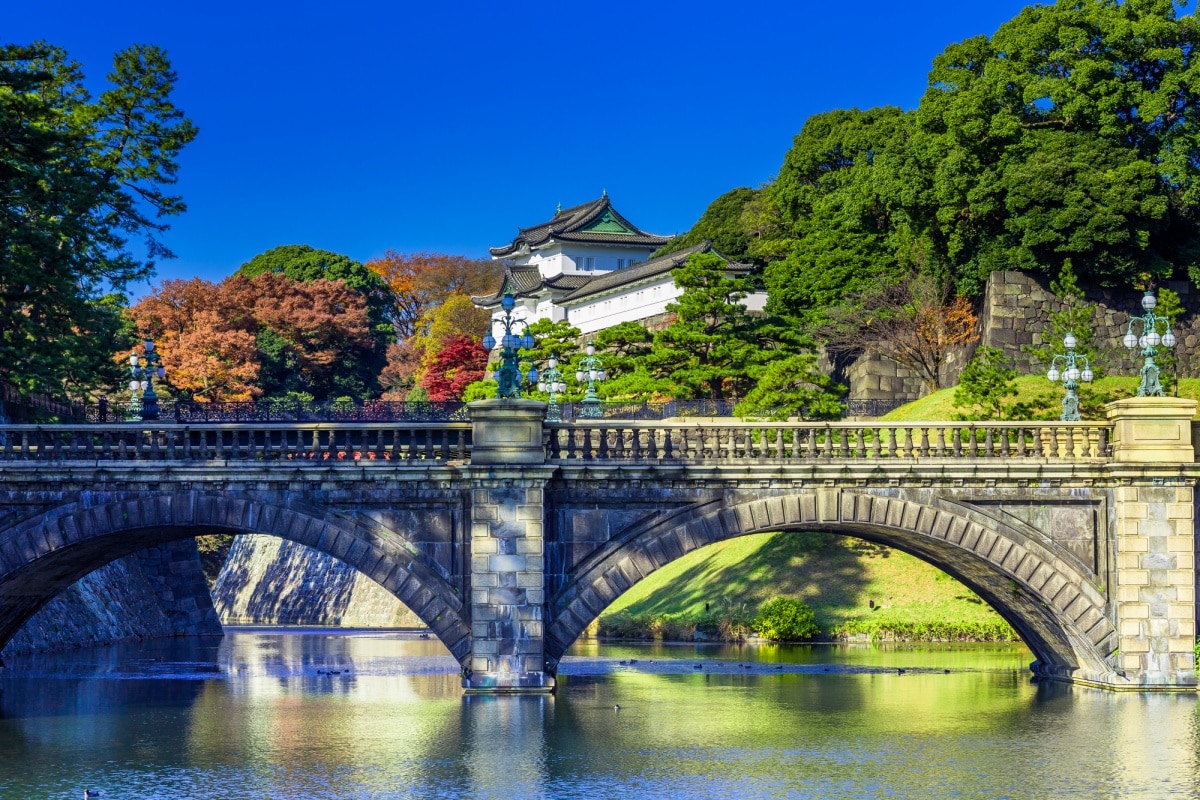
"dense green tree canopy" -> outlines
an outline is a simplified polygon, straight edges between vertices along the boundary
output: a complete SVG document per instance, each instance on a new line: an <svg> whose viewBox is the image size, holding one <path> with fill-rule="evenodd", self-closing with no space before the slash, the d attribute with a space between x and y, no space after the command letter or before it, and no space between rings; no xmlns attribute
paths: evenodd
<svg viewBox="0 0 1200 800"><path fill-rule="evenodd" d="M856 293L900 275L915 260L912 226L903 208L904 193L911 184L905 178L907 144L912 123L910 115L889 106L881 109L836 111L811 117L795 140L774 183L766 191L766 201L775 212L777 221L755 247L775 259L767 266L765 277L774 312L807 316L839 302L847 294Z"/></svg>
<svg viewBox="0 0 1200 800"><path fill-rule="evenodd" d="M756 199L758 193L749 187L739 187L722 195L712 202L690 231L672 239L653 254L653 258L667 255L710 240L714 249L734 261L749 263L756 257L750 251L751 239L747 224L743 219L748 205Z"/></svg>
<svg viewBox="0 0 1200 800"><path fill-rule="evenodd" d="M1013 267L1055 275L1069 257L1080 276L1110 285L1131 285L1142 272L1161 278L1195 272L1198 238L1195 212L1200 151L1200 69L1196 62L1200 30L1194 15L1177 17L1172 0L1062 0L1050 6L1030 6L988 38L978 37L951 46L935 59L928 89L919 106L910 149L929 182L923 201L914 207L939 252L965 288L978 288L992 269Z"/></svg>
<svg viewBox="0 0 1200 800"><path fill-rule="evenodd" d="M934 59L926 91L917 109L879 108L829 111L807 119L773 182L755 193L743 188L719 197L692 230L665 248L683 247L705 237L745 243L746 259L763 265L771 310L811 324L851 296L923 273L975 296L993 269L1019 269L1054 277L1070 259L1081 280L1128 288L1146 274L1153 280L1188 277L1200 283L1200 67L1197 63L1200 24L1194 14L1179 16L1174 0L1063 0L1047 5L1031 5L991 35L952 44ZM739 245L716 249L737 257Z"/></svg>
<svg viewBox="0 0 1200 800"><path fill-rule="evenodd" d="M157 259L172 256L161 237L168 227L163 219L184 211L183 200L164 191L175 182L178 154L198 131L170 101L176 78L162 49L138 44L118 53L108 77L111 87L93 99L84 87L82 69L60 48L37 42L31 46L0 45L0 284L0 382L25 393L41 392L54 396L77 395L116 379L111 355L121 330L119 292L130 283L150 275ZM143 239L135 250L132 237Z"/></svg>

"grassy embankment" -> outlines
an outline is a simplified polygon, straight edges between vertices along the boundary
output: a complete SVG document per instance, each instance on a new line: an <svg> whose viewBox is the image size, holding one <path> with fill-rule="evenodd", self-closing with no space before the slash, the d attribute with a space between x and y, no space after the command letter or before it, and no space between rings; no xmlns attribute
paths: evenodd
<svg viewBox="0 0 1200 800"><path fill-rule="evenodd" d="M728 639L745 632L759 605L775 595L796 597L813 608L824 637L839 638L853 635L910 640L1004 640L1017 638L1011 628L969 589L936 568L902 552L847 537L821 533L799 532L748 536L705 547L657 571L623 595L599 618L599 635L635 638L691 639L697 630L708 637ZM1017 379L1018 396L1012 400L1023 405L1025 418L1056 419L1059 412L1063 389L1037 375ZM909 404L884 417L883 421L953 420L964 411L953 406L953 387ZM1138 379L1111 377L1084 388L1084 418L1103 419L1102 403L1135 394ZM1200 399L1200 379L1183 379L1179 387L1179 396Z"/></svg>

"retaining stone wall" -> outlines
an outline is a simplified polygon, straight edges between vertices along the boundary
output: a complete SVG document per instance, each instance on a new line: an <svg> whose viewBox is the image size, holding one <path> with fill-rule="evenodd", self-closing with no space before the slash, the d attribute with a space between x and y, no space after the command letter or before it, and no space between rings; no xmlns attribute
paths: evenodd
<svg viewBox="0 0 1200 800"><path fill-rule="evenodd" d="M213 590L213 600L222 621L229 624L285 624L354 627L424 627L424 623L393 595L362 573L342 561L303 545L271 536L254 534L236 537Z"/></svg>
<svg viewBox="0 0 1200 800"><path fill-rule="evenodd" d="M2 658L28 653L60 650L160 637L222 633L204 577L194 539L186 539L145 550L118 560L91 573L66 589L26 623L0 654Z"/></svg>
<svg viewBox="0 0 1200 800"><path fill-rule="evenodd" d="M1042 373L1049 365L1035 364L1023 347L1042 345L1053 313L1063 310L1065 304L1049 290L1050 278L1016 271L995 271L989 277L980 314L980 339L976 345L955 350L948 359L941 376L943 386L956 384L962 369L973 355L977 344L1000 348L1022 374ZM1122 343L1131 314L1141 316L1141 292L1131 289L1116 290L1084 285L1085 301L1095 307L1090 325L1099 351L1096 367L1107 375L1136 375L1141 366L1141 358L1132 358ZM923 396L921 382L911 371L877 355L867 353L845 369L850 398L911 401ZM1173 281L1164 286L1179 294L1185 311L1174 329L1180 343L1176 347L1178 377L1200 376L1200 292L1193 291L1189 283Z"/></svg>

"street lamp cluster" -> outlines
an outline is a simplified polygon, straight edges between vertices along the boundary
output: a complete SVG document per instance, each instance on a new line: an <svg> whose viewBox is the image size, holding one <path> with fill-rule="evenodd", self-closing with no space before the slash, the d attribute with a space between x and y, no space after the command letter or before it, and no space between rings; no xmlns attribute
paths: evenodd
<svg viewBox="0 0 1200 800"><path fill-rule="evenodd" d="M540 379L537 384L538 391L549 393L549 398L546 417L547 421L561 421L561 409L557 400L558 395L565 392L567 387L563 381L564 375L558 368L558 359L552 355L548 360L546 369L542 371Z"/></svg>
<svg viewBox="0 0 1200 800"><path fill-rule="evenodd" d="M152 339L145 339L143 346L144 351L141 355L135 347L129 358L131 377L129 387L131 395L128 417L132 420L157 420L159 416L158 397L154 390L153 382L156 377L161 380L165 378L165 369Z"/></svg>
<svg viewBox="0 0 1200 800"><path fill-rule="evenodd" d="M536 386L539 391L549 393L547 419L551 421L561 420L561 409L557 397L566 391L565 375L559 368L558 358L551 356L547 362L546 369L540 373L529 357L520 353L536 348L536 342L528 330L528 321L514 316L515 296L507 291L501 298L501 315L491 319L481 343L490 352L496 348L497 340L493 334L497 325L501 326L500 351L500 367L494 372L498 385L498 397L504 399L520 398L522 384L527 382ZM600 417L603 413L600 399L596 391L596 383L606 380L607 374L601 360L595 353L594 343L589 342L576 374L577 382L587 382L587 390L580 414L585 417ZM522 373L522 361L529 362L528 370Z"/></svg>
<svg viewBox="0 0 1200 800"><path fill-rule="evenodd" d="M1066 393L1062 403L1062 412L1060 417L1061 421L1080 421L1079 402L1076 392L1080 382L1090 383L1094 377L1087 356L1076 352L1077 341L1073 333L1068 333L1064 338L1063 343L1067 353L1053 357L1047 376L1051 382L1057 382L1061 376ZM1058 370L1061 362L1062 370Z"/></svg>
<svg viewBox="0 0 1200 800"><path fill-rule="evenodd" d="M538 377L537 369L531 365L528 375L521 373L521 350L532 350L537 343L528 331L528 323L523 319L514 316L515 298L511 293L505 293L501 300L502 316L489 320L488 327L482 341L483 346L489 353L496 347L497 341L493 335L496 325L500 324L502 328L501 347L501 365L496 371L496 379L499 385L498 396L503 399L515 399L520 397L521 385L527 378L531 382L536 382ZM524 329L524 335L517 335L520 328Z"/></svg>
<svg viewBox="0 0 1200 800"><path fill-rule="evenodd" d="M1145 291L1141 304L1145 312L1142 316L1130 318L1126 334L1121 341L1130 351L1141 347L1141 354L1145 359L1141 372L1141 379L1136 396L1163 396L1164 392L1159 377L1160 371L1155 361L1158 345L1169 349L1174 347L1177 341L1175 334L1171 331L1169 319L1153 313L1158 303L1152 291ZM1140 336L1134 333L1135 323L1139 325L1142 331ZM1157 332L1161 324L1164 331L1161 335Z"/></svg>
<svg viewBox="0 0 1200 800"><path fill-rule="evenodd" d="M607 374L599 357L595 355L594 343L589 341L586 350L586 355L581 359L579 367L576 372L576 380L581 383L586 379L587 387L581 410L581 416L591 418L598 418L602 416L602 409L599 396L596 391L596 383L606 380Z"/></svg>
<svg viewBox="0 0 1200 800"><path fill-rule="evenodd" d="M1139 317L1131 317L1122 343L1130 350L1140 349L1145 360L1141 370L1141 380L1136 396L1164 396L1164 391L1159 378L1160 371L1155 361L1158 347L1173 348L1177 342L1177 338L1171 329L1169 319L1154 313L1157 301L1153 291L1146 290L1140 303L1145 313ZM1052 383L1062 379L1066 394L1063 399L1061 421L1081 421L1077 391L1080 382L1091 382L1094 376L1086 356L1076 352L1077 340L1073 333L1068 333L1063 341L1066 352L1053 358L1047 377ZM1134 333L1135 325L1141 329L1141 335Z"/></svg>

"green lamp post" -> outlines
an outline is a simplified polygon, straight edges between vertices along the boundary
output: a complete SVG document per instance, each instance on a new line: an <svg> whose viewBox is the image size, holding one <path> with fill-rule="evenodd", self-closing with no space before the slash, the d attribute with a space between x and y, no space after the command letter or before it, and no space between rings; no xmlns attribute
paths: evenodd
<svg viewBox="0 0 1200 800"><path fill-rule="evenodd" d="M1066 393L1062 403L1061 421L1081 421L1078 398L1076 391L1081 381L1085 383L1092 381L1094 377L1087 356L1076 352L1077 340L1073 333L1068 333L1064 338L1063 343L1066 350L1065 354L1055 355L1047 375L1049 381L1056 382L1061 376ZM1059 366L1061 362L1062 368L1060 372Z"/></svg>
<svg viewBox="0 0 1200 800"><path fill-rule="evenodd" d="M576 372L576 378L578 382L587 381L587 389L580 412L580 416L586 418L600 418L603 414L601 401L596 391L596 383L606 380L607 376L601 359L595 355L594 342L589 342L586 348L586 355L580 362L579 367Z"/></svg>
<svg viewBox="0 0 1200 800"><path fill-rule="evenodd" d="M1140 302L1145 312L1141 317L1131 317L1122 343L1131 350L1141 347L1141 354L1144 358L1144 363L1141 369L1141 379L1136 396L1164 396L1164 391L1159 378L1160 371L1155 361L1158 345L1173 349L1177 341L1167 318L1153 314L1157 303L1154 292L1147 290ZM1142 332L1140 336L1134 333L1135 323L1140 325ZM1157 333L1160 327L1165 331L1161 334Z"/></svg>
<svg viewBox="0 0 1200 800"><path fill-rule="evenodd" d="M567 389L563 380L565 376L558 368L558 359L552 355L547 362L547 367L542 372L537 385L538 390L549 394L549 398L546 416L546 421L562 421L561 408L556 397Z"/></svg>
<svg viewBox="0 0 1200 800"><path fill-rule="evenodd" d="M499 386L498 397L502 399L516 399L520 397L522 384L527 380L533 384L538 378L538 371L531 365L527 375L521 372L521 350L532 350L537 343L528 331L528 323L522 318L514 318L515 298L511 292L506 292L501 299L502 316L491 318L481 344L490 352L495 348L497 341L493 335L493 331L498 323L502 327L501 348L500 354L501 364L494 374ZM516 332L521 328L525 329L523 336Z"/></svg>

